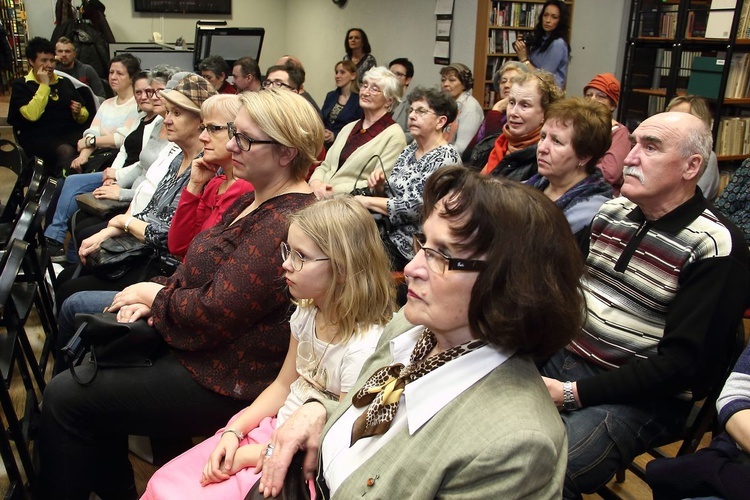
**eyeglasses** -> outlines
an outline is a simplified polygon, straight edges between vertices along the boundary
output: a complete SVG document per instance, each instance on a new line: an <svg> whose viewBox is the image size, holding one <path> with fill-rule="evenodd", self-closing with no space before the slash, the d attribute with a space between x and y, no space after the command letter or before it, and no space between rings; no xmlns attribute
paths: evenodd
<svg viewBox="0 0 750 500"><path fill-rule="evenodd" d="M426 263L430 270L440 275L444 274L445 270L454 271L477 272L486 267L486 261L470 259L462 259L449 257L439 251L424 246L426 239L423 233L417 233L413 235L413 245L415 256L422 250L424 251Z"/></svg>
<svg viewBox="0 0 750 500"><path fill-rule="evenodd" d="M404 73L393 71L391 72L396 76L400 78L402 78L406 77L406 74Z"/></svg>
<svg viewBox="0 0 750 500"><path fill-rule="evenodd" d="M207 129L210 134L214 134L218 131L224 130L228 128L228 126L214 125L206 125L202 124L198 127L201 133Z"/></svg>
<svg viewBox="0 0 750 500"><path fill-rule="evenodd" d="M160 98L158 92L165 89L146 89L142 92L144 92L148 98L150 98L155 97Z"/></svg>
<svg viewBox="0 0 750 500"><path fill-rule="evenodd" d="M243 151L250 151L253 144L280 144L276 141L272 140L256 140L251 138L245 134L237 132L233 122L229 122L226 127L229 139L234 138L239 149Z"/></svg>
<svg viewBox="0 0 750 500"><path fill-rule="evenodd" d="M296 88L280 80L266 80L262 83L264 88L268 89L272 87L279 88L286 88L293 91L297 90Z"/></svg>
<svg viewBox="0 0 750 500"><path fill-rule="evenodd" d="M427 114L435 114L437 117L437 113L433 111L426 108L417 108L410 107L406 108L407 116L413 112L417 114L418 116L422 117L426 115Z"/></svg>
<svg viewBox="0 0 750 500"><path fill-rule="evenodd" d="M382 93L382 89L381 91L377 86L369 84L370 83L363 83L360 87L360 94L364 91L368 91L371 95L374 95Z"/></svg>
<svg viewBox="0 0 750 500"><path fill-rule="evenodd" d="M284 262L286 262L288 258L291 262L293 269L298 272L302 270L304 263L309 261L312 262L331 260L327 257L315 258L309 258L303 257L297 250L292 250L286 242L281 242L281 256Z"/></svg>

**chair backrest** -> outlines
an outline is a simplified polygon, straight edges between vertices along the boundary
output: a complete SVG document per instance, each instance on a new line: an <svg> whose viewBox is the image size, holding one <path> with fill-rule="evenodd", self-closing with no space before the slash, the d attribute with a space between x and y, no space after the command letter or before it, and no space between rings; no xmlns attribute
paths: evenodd
<svg viewBox="0 0 750 500"><path fill-rule="evenodd" d="M25 155L22 154L22 167L17 175L16 180L11 192L0 216L0 222L14 222L17 218L22 208L32 197L26 198L27 188L32 187L32 178L38 191L38 184L42 180L44 172L44 166L42 160L35 158L30 162L25 159Z"/></svg>
<svg viewBox="0 0 750 500"><path fill-rule="evenodd" d="M0 273L0 306L5 306L9 299L12 287L21 268L29 244L19 239L13 239L9 244L0 261L0 269L3 269Z"/></svg>
<svg viewBox="0 0 750 500"><path fill-rule="evenodd" d="M0 167L4 167L14 172L19 177L23 168L26 163L25 155L22 150L15 142L5 139L0 139Z"/></svg>
<svg viewBox="0 0 750 500"><path fill-rule="evenodd" d="M23 202L23 206L32 201L36 201L38 197L39 191L43 184L44 178L44 164L42 160L35 157L33 163L31 174L31 179L26 187L26 191Z"/></svg>
<svg viewBox="0 0 750 500"><path fill-rule="evenodd" d="M32 201L25 206L11 234L9 246L11 245L14 239L16 239L28 242L31 240L34 234L34 223L40 206L35 202Z"/></svg>

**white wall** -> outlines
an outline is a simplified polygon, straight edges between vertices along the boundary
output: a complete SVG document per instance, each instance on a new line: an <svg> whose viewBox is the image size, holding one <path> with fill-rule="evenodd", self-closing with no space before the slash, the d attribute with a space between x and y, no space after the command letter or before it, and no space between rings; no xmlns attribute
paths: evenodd
<svg viewBox="0 0 750 500"><path fill-rule="evenodd" d="M432 86L439 82L439 67L433 64L435 29L435 0L381 0L365 2L358 0L350 0L344 8L339 8L329 0L287 0L287 13L288 19L287 44L288 52L296 55L304 62L308 75L306 88L321 104L327 92L335 88L333 81L334 66L344 55L344 38L347 30L352 27L360 27L366 32L379 65L386 65L396 57L408 57L414 64L416 73L411 86L420 85ZM474 37L477 0L455 0L453 34L452 60L472 65L474 49Z"/></svg>
<svg viewBox="0 0 750 500"><path fill-rule="evenodd" d="M368 33L374 55L382 66L397 57L407 56L415 65L414 85L435 85L439 80L439 66L433 65L435 18L434 14L435 0L350 0L344 8L339 8L329 0L233 0L233 14L229 16L211 16L212 19L226 19L231 27L263 27L267 29L260 64L263 71L283 54L290 53L300 58L307 69L306 88L321 104L327 92L333 89L333 65L344 55L343 40L348 27L360 27ZM583 86L597 73L612 72L620 78L628 4L627 0L576 0L572 41L572 59L569 71L568 88L572 95L580 95ZM150 39L153 31L161 31L166 41L170 42L181 36L193 42L195 21L209 16L201 15L161 15L134 13L132 0L104 0L107 18L118 42L144 42ZM454 19L452 31L452 60L473 66L473 61L477 0L454 0ZM30 33L35 36L50 37L53 27L55 0L26 0Z"/></svg>
<svg viewBox="0 0 750 500"><path fill-rule="evenodd" d="M572 58L568 72L567 91L569 95L582 95L583 86L589 82L594 75L607 72L612 73L620 80L625 46L627 17L629 13L629 2L625 0L576 0L573 17L571 48Z"/></svg>

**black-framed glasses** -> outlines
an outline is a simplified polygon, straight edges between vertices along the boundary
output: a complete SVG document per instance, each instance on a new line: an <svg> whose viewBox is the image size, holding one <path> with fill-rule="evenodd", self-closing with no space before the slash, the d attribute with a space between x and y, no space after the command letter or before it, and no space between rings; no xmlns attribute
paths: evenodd
<svg viewBox="0 0 750 500"><path fill-rule="evenodd" d="M253 144L279 144L278 141L270 140L259 140L253 139L246 135L237 131L233 122L229 122L226 127L229 139L234 138L239 149L243 151L250 151Z"/></svg>
<svg viewBox="0 0 750 500"><path fill-rule="evenodd" d="M313 262L330 260L329 257L312 258L304 257L297 251L290 248L286 242L281 242L281 256L284 263L289 259L294 270L298 272L301 271L305 262Z"/></svg>
<svg viewBox="0 0 750 500"><path fill-rule="evenodd" d="M160 97L158 93L159 91L164 89L154 89L148 88L150 89L146 89L143 91L149 99L155 97L153 96Z"/></svg>
<svg viewBox="0 0 750 500"><path fill-rule="evenodd" d="M272 87L279 88L286 88L295 92L297 89L290 85L280 80L268 80L268 79L263 82L263 87L267 89Z"/></svg>
<svg viewBox="0 0 750 500"><path fill-rule="evenodd" d="M413 235L413 246L416 257L420 250L424 251L427 265L432 271L438 274L444 274L445 270L453 271L476 272L483 270L486 266L486 261L471 259L463 259L450 257L437 250L424 246L426 239L423 233L417 233Z"/></svg>
<svg viewBox="0 0 750 500"><path fill-rule="evenodd" d="M198 127L201 133L206 130L211 134L213 134L219 131L224 130L228 128L228 126L224 125L206 125L202 124Z"/></svg>
<svg viewBox="0 0 750 500"><path fill-rule="evenodd" d="M406 109L407 115L408 115L412 113L413 112L417 114L418 116L422 117L428 114L435 114L437 117L437 113L435 111L425 108L417 108L409 107Z"/></svg>

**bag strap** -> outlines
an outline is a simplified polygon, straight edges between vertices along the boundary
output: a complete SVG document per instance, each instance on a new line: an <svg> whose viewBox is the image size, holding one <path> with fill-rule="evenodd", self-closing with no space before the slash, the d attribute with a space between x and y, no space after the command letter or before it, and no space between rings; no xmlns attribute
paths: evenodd
<svg viewBox="0 0 750 500"><path fill-rule="evenodd" d="M79 327L71 339L61 351L69 365L69 370L73 379L81 386L88 386L94 381L98 373L98 368L95 351L88 345L82 342L81 335L88 326L88 322L83 322ZM75 367L81 364L85 356L90 351L92 361L94 365L94 374L87 380L81 380L75 371Z"/></svg>

